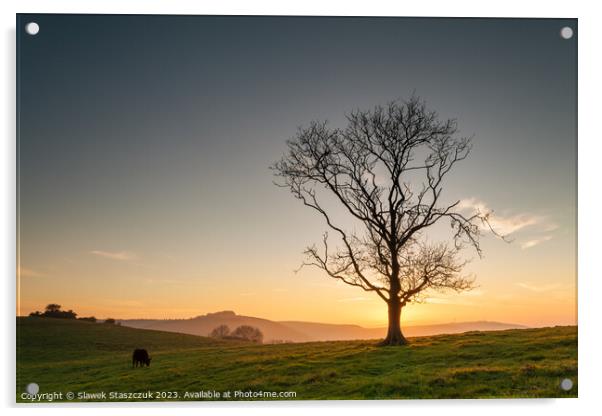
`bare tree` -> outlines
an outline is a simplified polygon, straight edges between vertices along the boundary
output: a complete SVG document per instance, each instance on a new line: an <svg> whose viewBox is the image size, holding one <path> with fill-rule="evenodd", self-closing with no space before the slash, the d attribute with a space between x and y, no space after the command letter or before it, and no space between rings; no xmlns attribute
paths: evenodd
<svg viewBox="0 0 602 416"><path fill-rule="evenodd" d="M213 329L211 333L210 332L210 337L217 338L222 338L228 336L230 333L230 329L227 325L223 324L222 324Z"/></svg>
<svg viewBox="0 0 602 416"><path fill-rule="evenodd" d="M261 344L263 341L263 333L257 328L247 325L241 325L234 330L231 335L232 337L246 340Z"/></svg>
<svg viewBox="0 0 602 416"><path fill-rule="evenodd" d="M330 277L378 295L388 306L388 331L382 345L401 345L407 342L401 331L400 318L402 308L411 302L418 302L428 290L446 290L463 291L473 288L473 279L460 275L465 262L460 260L459 251L466 245L472 246L480 256L479 238L483 227L489 227L488 213L477 212L467 215L459 209L459 201L444 203L441 196L444 178L456 164L468 157L471 147L470 137L459 137L456 121L452 119L441 121L436 112L429 110L422 100L414 96L407 101L395 102L366 111L357 110L347 116L348 126L342 129L328 127L326 122L313 122L306 128L301 128L293 139L287 141L288 151L272 168L278 178L277 185L288 188L296 198L320 214L330 229L338 238L337 248L329 247L328 233L324 234L322 247L312 246L306 249L307 260L302 264L319 267ZM428 242L425 230L446 219L451 226L451 244ZM333 218L334 209L342 207L349 219Z"/></svg>

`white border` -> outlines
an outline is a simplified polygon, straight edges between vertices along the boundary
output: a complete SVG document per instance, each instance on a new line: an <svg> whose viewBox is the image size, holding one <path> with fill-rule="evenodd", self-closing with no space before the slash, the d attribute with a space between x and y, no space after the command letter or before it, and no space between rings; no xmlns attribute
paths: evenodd
<svg viewBox="0 0 602 416"><path fill-rule="evenodd" d="M3 31L3 63L1 67L4 96L0 103L4 134L1 151L2 158L0 172L1 212L3 236L0 249L4 288L3 318L0 322L3 340L0 344L3 374L0 378L1 405L9 412L40 412L63 415L80 414L84 410L91 415L99 415L123 405L115 404L101 407L57 405L34 408L14 405L15 338L14 334L15 288L14 278L15 274L15 13L77 13L162 14L261 14L284 15L351 15L513 17L564 17L579 18L579 258L579 399L549 400L467 400L358 402L204 403L159 405L153 404L127 406L127 414L162 415L166 413L224 413L252 415L279 414L333 413L335 406L348 414L363 415L372 408L377 412L402 412L410 414L467 415L477 414L500 415L509 413L544 412L548 415L593 414L600 382L602 336L600 332L602 276L596 260L602 232L598 213L602 204L599 170L602 134L599 125L602 92L600 77L602 73L600 14L594 2L555 1L531 2L510 0L494 2L472 1L341 1L310 0L294 2L270 1L232 1L227 4L217 1L198 2L177 0L165 1L150 0L142 1L107 0L103 1L22 1L13 3L0 2Z"/></svg>

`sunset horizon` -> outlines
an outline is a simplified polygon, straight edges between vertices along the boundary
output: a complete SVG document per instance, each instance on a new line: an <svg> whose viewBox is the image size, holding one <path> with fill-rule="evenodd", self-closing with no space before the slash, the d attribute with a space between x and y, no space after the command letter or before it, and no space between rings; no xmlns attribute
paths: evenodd
<svg viewBox="0 0 602 416"><path fill-rule="evenodd" d="M274 183L274 172L268 168L286 152L286 141L314 121L326 121L330 128L345 128L349 114L418 95L442 119L457 119L458 135L472 138L472 152L447 175L441 199L448 204L459 200L458 213L492 212L491 224L508 242L483 233L481 259L474 250L464 249L463 258L471 261L461 273L475 278L476 288L465 292L426 292L426 303L405 306L401 321L438 322L456 319L507 321L530 325L576 324L576 152L575 67L576 45L558 36L558 20L269 18L221 17L180 18L172 31L141 28L140 20L116 16L110 33L92 18L80 36L70 36L61 48L49 47L67 26L23 43L19 162L18 315L25 315L54 301L86 315L129 317L185 317L226 308L269 318L380 325L387 320L385 303L375 294L333 280L316 268L300 268L306 247L319 243L328 227L322 219ZM355 55L353 41L387 65L347 67L343 62ZM449 241L448 227L437 224L424 235L429 242ZM111 42L116 35L123 41L108 54L88 47L89 42ZM332 205L332 213L348 229L358 226L341 207ZM175 55L171 43L188 52L201 48L214 59L206 60L203 54ZM414 40L393 57L388 52L405 36ZM243 42L228 35L235 27L253 34ZM42 76L32 60L47 56L47 69ZM93 83L77 82L81 70L94 77ZM116 72L110 59L133 63ZM445 68L445 76L437 76L421 68ZM413 56L421 57L417 66L405 64ZM221 70L246 64L244 72ZM281 33L279 41L267 33ZM66 17L41 16L59 21Z"/></svg>
<svg viewBox="0 0 602 416"><path fill-rule="evenodd" d="M225 312L232 312L237 316L244 316L270 320L276 322L302 322L326 324L341 325L355 325L371 329L381 329L386 328L387 321L385 316L378 324L378 321L362 323L354 321L337 321L306 319L294 317L280 317L275 315L269 316L239 311L234 308L226 308L196 312L189 315L174 316L162 315L121 315L113 313L103 314L95 314L89 309L73 307L57 303L62 306L64 310L72 310L76 313L78 318L93 317L101 322L107 319L125 320L188 320L218 314ZM468 323L485 322L511 324L531 328L538 328L558 326L566 326L577 325L577 321L564 321L536 322L532 324L505 319L481 319L473 318L459 319L451 318L448 320L442 317L437 320L405 320L402 317L402 330L404 326L424 326L461 323ZM21 314L17 313L17 317L27 317L30 313L40 312L45 309L45 306L35 307ZM80 313L81 310L89 312L87 313Z"/></svg>
<svg viewBox="0 0 602 416"><path fill-rule="evenodd" d="M577 397L577 19L246 16L18 14L17 19L17 205L16 402L56 401L345 400Z"/></svg>

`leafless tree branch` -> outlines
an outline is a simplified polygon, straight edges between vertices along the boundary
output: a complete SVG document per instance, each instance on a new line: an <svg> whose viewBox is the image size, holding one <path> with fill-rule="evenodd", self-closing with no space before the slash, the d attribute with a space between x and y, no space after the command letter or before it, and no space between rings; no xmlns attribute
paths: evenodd
<svg viewBox="0 0 602 416"><path fill-rule="evenodd" d="M329 249L327 233L323 239L323 251L314 246L306 249L307 260L304 264L321 268L330 277L378 294L386 303L397 302L403 306L427 290L467 290L473 287L471 280L459 275L464 263L458 260L460 250L467 245L473 247L480 257L482 252L479 242L484 227L491 229L488 213L476 212L469 216L457 209L460 201L444 204L442 196L444 179L457 163L466 159L471 152L471 138L460 136L455 119L440 120L437 113L428 109L423 101L414 96L403 102L395 102L366 111L357 110L348 114L346 128L329 128L326 122L312 122L308 127L299 129L295 137L287 141L288 151L272 168L277 178L277 185L289 189L295 197L320 214L328 226L339 237L341 248ZM425 230L442 221L449 221L453 246L422 243ZM323 202L325 198L334 199L363 231L359 235L334 222Z"/></svg>

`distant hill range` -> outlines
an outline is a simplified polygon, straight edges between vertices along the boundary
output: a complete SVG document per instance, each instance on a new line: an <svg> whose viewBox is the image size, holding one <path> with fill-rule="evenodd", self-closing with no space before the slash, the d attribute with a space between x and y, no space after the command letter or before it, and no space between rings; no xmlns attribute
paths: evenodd
<svg viewBox="0 0 602 416"><path fill-rule="evenodd" d="M275 342L300 342L368 339L376 339L384 337L387 328L365 328L357 325L331 324L296 321L275 321L254 317L238 315L231 310L207 314L188 319L170 319L166 320L148 319L136 319L118 320L122 325L134 328L139 328L206 336L217 326L225 324L232 330L241 325L249 325L260 329L264 335L264 341L268 343ZM404 334L409 337L459 333L471 331L486 331L527 328L524 326L515 324L484 321L449 323L429 325L410 325L402 327Z"/></svg>

